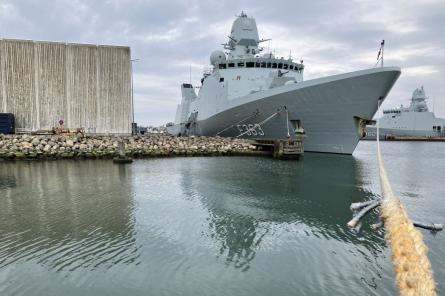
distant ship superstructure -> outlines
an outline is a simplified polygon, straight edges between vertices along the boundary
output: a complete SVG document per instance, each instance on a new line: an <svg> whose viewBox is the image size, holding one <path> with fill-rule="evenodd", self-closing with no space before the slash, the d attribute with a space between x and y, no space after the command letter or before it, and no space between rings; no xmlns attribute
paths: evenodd
<svg viewBox="0 0 445 296"><path fill-rule="evenodd" d="M190 82L181 85L182 100L176 111L175 123L168 126L168 132L177 135L197 135L271 139L293 138L303 127L307 135L305 142L306 151L326 152L351 154L363 134L366 123L370 121L377 110L377 100L385 98L400 74L400 69L393 67L376 68L321 78L307 81L303 81L304 66L302 61L296 63L290 58L277 58L271 53L260 54L263 50L260 45L264 40L260 41L255 20L243 13L234 21L228 42L223 45L227 52L214 51L209 58L213 68L204 72L198 96Z"/></svg>
<svg viewBox="0 0 445 296"><path fill-rule="evenodd" d="M384 139L389 136L423 137L432 137L445 136L445 119L436 117L434 112L429 111L426 101L427 99L423 86L413 91L410 105L407 107L402 106L399 108L384 110L383 115L379 120L380 134L380 138ZM367 126L366 139L376 139L376 126L374 125Z"/></svg>

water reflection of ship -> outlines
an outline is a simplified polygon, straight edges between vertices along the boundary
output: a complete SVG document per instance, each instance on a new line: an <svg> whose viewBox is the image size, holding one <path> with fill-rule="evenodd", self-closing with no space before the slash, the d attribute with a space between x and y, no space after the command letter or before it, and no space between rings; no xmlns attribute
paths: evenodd
<svg viewBox="0 0 445 296"><path fill-rule="evenodd" d="M0 217L2 225L0 229L0 267L4 267L20 260L30 260L56 270L71 270L81 267L88 269L93 269L99 266L111 267L115 262L128 263L134 262L139 256L135 241L133 209L134 205L131 196L131 188L121 184L132 184L123 180L131 178L131 172L123 166L119 167L107 162L102 163L87 161L83 162L67 162L3 163L0 172Z"/></svg>
<svg viewBox="0 0 445 296"><path fill-rule="evenodd" d="M271 231L275 232L277 228L286 228L290 231L306 232L310 235L354 243L374 251L376 245L383 247L384 243L381 233L367 231L365 239L347 229L346 222L352 217L349 208L351 201L360 201L373 198L373 194L362 189L362 180L356 176L361 164L353 157L316 154L307 154L304 162L274 162L268 159L260 159L256 160L240 158L236 167L230 166L235 162L213 161L201 166L198 177L189 172L182 174L188 191L195 191L194 196L200 196L202 202L209 212L208 225L208 235L218 244L220 256L224 256L227 263L244 270L248 269L264 239Z"/></svg>

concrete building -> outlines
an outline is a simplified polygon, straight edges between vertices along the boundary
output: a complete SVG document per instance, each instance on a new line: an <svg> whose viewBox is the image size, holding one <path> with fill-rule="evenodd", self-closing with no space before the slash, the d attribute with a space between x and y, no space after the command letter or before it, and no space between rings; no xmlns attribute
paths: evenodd
<svg viewBox="0 0 445 296"><path fill-rule="evenodd" d="M65 128L84 128L87 133L130 133L132 118L131 77L131 56L130 47L77 44L20 40L0 39L0 111L15 114L16 131L26 131L47 130L59 126L59 120L63 119Z"/></svg>

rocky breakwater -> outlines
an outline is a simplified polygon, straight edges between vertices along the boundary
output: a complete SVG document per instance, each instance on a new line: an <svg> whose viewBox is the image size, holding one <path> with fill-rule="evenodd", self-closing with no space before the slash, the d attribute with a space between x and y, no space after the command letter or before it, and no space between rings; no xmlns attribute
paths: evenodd
<svg viewBox="0 0 445 296"><path fill-rule="evenodd" d="M0 134L0 160L36 159L68 159L72 158L76 159L89 158L112 158L119 155L118 146L119 141L123 141L125 149L126 156L134 158L160 157L177 156L207 156L230 155L256 155L260 153L248 140L216 137L174 137L166 135L154 134L143 136L84 136L80 134L74 136L58 135L4 135Z"/></svg>

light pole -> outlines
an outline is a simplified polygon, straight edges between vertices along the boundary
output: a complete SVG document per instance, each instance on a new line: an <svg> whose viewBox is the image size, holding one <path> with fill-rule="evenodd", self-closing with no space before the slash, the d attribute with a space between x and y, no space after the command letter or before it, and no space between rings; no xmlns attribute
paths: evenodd
<svg viewBox="0 0 445 296"><path fill-rule="evenodd" d="M137 133L137 132L134 120L134 92L133 73L133 62L137 62L140 60L138 59L132 59L130 60L131 82L131 100L132 118L132 122L131 126L132 130L132 135L138 134Z"/></svg>

